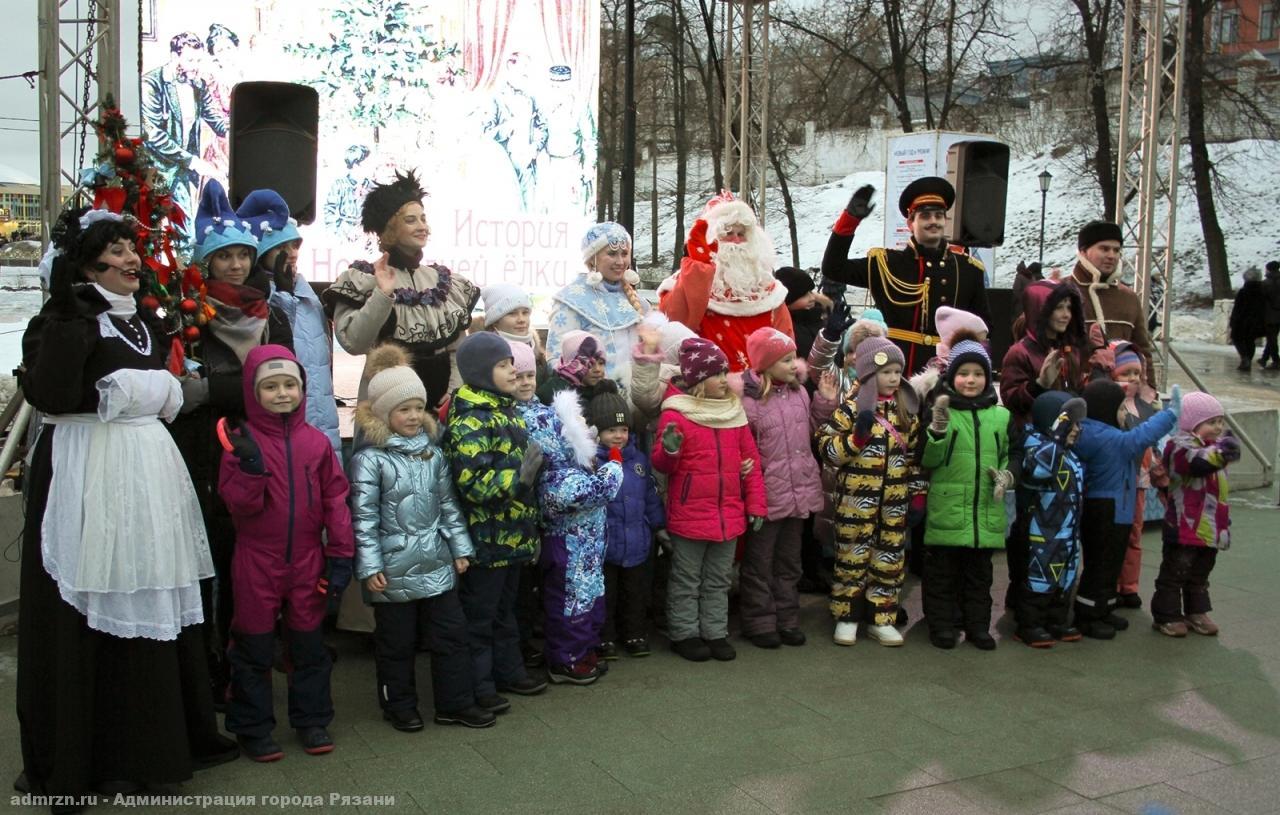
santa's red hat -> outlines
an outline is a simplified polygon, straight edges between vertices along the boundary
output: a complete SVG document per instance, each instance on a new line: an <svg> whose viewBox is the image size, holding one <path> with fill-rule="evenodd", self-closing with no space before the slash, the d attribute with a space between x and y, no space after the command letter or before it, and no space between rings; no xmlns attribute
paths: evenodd
<svg viewBox="0 0 1280 815"><path fill-rule="evenodd" d="M708 225L708 240L716 240L728 226L742 225L752 229L758 227L758 221L755 213L748 203L735 197L731 191L722 189L719 194L710 199L699 216L699 220L705 220Z"/></svg>

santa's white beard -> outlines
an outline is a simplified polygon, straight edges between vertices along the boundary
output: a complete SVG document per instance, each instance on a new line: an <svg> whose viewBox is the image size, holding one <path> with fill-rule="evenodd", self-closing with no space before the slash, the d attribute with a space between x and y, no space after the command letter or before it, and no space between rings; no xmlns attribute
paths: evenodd
<svg viewBox="0 0 1280 815"><path fill-rule="evenodd" d="M761 257L757 248L750 243L728 243L721 241L714 260L715 270L712 287L712 293L739 297L752 293L774 281L770 259Z"/></svg>

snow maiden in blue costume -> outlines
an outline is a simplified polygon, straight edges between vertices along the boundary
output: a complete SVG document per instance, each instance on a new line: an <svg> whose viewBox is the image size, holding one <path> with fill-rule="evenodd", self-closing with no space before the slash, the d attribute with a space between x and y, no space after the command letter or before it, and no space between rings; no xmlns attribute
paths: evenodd
<svg viewBox="0 0 1280 815"><path fill-rule="evenodd" d="M637 341L640 321L649 310L649 304L640 297L635 288L640 279L631 266L632 239L625 228L614 222L604 222L591 227L582 240L582 256L587 269L554 295L547 337L547 358L559 358L563 336L568 332L581 329L601 339L606 357L606 377L617 381L628 398L630 390L632 350Z"/></svg>
<svg viewBox="0 0 1280 815"><path fill-rule="evenodd" d="M556 394L550 408L533 399L518 403L531 441L541 446L545 456L537 490L544 528L542 548L545 653L551 681L589 684L599 677L595 647L599 642L605 615L604 570L606 507L623 485L621 463L612 460L595 469L596 444L589 430L576 393L570 389Z"/></svg>

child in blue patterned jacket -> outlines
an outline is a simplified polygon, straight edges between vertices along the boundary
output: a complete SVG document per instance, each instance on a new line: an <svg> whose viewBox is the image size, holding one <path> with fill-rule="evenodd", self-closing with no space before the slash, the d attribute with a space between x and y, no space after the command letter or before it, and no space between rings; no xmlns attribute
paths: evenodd
<svg viewBox="0 0 1280 815"><path fill-rule="evenodd" d="M1031 420L1022 432L1021 479L1018 489L1019 518L1015 522L1023 527L1013 539L1022 551L1010 550L1009 558L1020 557L1026 581L1014 587L1016 629L1014 638L1034 648L1051 648L1057 642L1074 642L1082 639L1082 633L1068 623L1070 596L1078 574L1080 559L1080 519L1084 489L1084 467L1072 450L1087 412L1085 401L1062 391L1047 391L1036 397L1031 408Z"/></svg>
<svg viewBox="0 0 1280 815"><path fill-rule="evenodd" d="M543 449L544 463L536 487L543 528L540 563L543 567L544 649L551 683L592 684L602 673L595 648L599 641L605 612L603 567L605 544L605 507L622 486L622 466L614 461L595 467L595 444L585 421L577 393L570 389L558 392L548 407L533 397L533 356L529 348L513 343L512 348L517 378L515 397L531 440Z"/></svg>

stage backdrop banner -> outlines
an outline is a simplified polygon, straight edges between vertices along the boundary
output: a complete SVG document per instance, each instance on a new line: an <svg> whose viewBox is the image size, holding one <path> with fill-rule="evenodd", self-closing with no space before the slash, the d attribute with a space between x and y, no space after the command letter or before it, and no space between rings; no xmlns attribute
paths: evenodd
<svg viewBox="0 0 1280 815"><path fill-rule="evenodd" d="M320 98L316 221L300 229L304 237L300 270L311 281L333 280L352 260L377 258L376 241L360 230L360 204L372 183L390 180L394 170L415 169L429 193L425 206L432 233L425 254L482 286L500 282L515 283L538 295L555 291L582 269L578 243L594 218L599 31L599 0L260 0L255 3L207 4L178 0L144 0L143 13L156 23L144 36L140 123L180 206L193 217L200 187L209 177L227 182L229 108L232 88L240 81L292 81L317 88Z"/></svg>

